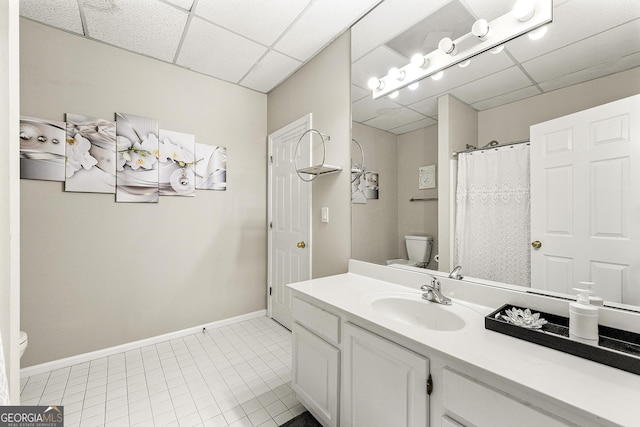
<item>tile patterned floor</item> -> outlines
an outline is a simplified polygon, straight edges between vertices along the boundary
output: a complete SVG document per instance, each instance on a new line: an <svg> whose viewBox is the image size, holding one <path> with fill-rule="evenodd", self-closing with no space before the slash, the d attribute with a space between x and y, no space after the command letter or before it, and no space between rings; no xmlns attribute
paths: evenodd
<svg viewBox="0 0 640 427"><path fill-rule="evenodd" d="M293 394L290 385L291 351L291 333L279 324L264 316L172 340L34 376L21 379L21 404L26 405L64 405L65 427L121 426L168 426L273 427L281 425L305 410Z"/></svg>

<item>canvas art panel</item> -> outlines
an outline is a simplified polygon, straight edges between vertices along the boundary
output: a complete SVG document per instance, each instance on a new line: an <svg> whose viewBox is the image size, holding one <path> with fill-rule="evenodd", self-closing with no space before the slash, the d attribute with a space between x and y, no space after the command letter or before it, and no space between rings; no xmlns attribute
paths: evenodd
<svg viewBox="0 0 640 427"><path fill-rule="evenodd" d="M366 199L378 199L378 173L370 171L364 173L365 183L364 192Z"/></svg>
<svg viewBox="0 0 640 427"><path fill-rule="evenodd" d="M66 131L66 169L65 191L74 192L103 193L112 194L116 192L116 122L77 114L67 113L66 118L67 122Z"/></svg>
<svg viewBox="0 0 640 427"><path fill-rule="evenodd" d="M352 172L351 191L351 200L353 204L366 204L367 198L365 194L366 181L364 172L357 171L359 172Z"/></svg>
<svg viewBox="0 0 640 427"><path fill-rule="evenodd" d="M20 121L20 177L26 179L56 181L65 182L65 149L66 129L65 122L51 121L28 117L22 117Z"/></svg>
<svg viewBox="0 0 640 427"><path fill-rule="evenodd" d="M426 166L419 167L419 189L431 189L436 188L436 165L430 165Z"/></svg>
<svg viewBox="0 0 640 427"><path fill-rule="evenodd" d="M226 177L226 165L227 159L226 148L212 145L196 143L196 163L195 167L196 181L196 189L213 190L226 190L227 186Z"/></svg>
<svg viewBox="0 0 640 427"><path fill-rule="evenodd" d="M160 129L159 134L159 152L158 156L159 166L159 188L161 196L195 196L195 175L194 170L196 161L195 156L195 135Z"/></svg>
<svg viewBox="0 0 640 427"><path fill-rule="evenodd" d="M159 143L158 135L159 129L158 120L124 113L116 113L116 136L117 146L116 169L116 202L136 202L157 203L159 199L159 169L158 165Z"/></svg>

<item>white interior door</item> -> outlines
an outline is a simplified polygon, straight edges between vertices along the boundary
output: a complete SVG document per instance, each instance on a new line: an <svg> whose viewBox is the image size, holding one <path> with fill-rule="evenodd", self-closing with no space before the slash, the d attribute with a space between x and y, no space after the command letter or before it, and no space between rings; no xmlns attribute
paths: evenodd
<svg viewBox="0 0 640 427"><path fill-rule="evenodd" d="M614 102L539 124L531 127L531 171L532 241L539 241L542 246L538 249L532 249L532 287L571 294L578 281L593 281L597 294L606 300L636 305L640 304L640 192L632 190L631 184L640 182L640 94Z"/></svg>
<svg viewBox="0 0 640 427"><path fill-rule="evenodd" d="M310 216L311 194L311 183L303 182L296 174L294 159L296 144L302 134L311 127L311 113L269 135L269 166L268 261L268 273L269 285L268 309L270 316L291 330L291 294L286 284L311 279ZM300 144L297 163L304 165L309 164L310 151L309 144Z"/></svg>

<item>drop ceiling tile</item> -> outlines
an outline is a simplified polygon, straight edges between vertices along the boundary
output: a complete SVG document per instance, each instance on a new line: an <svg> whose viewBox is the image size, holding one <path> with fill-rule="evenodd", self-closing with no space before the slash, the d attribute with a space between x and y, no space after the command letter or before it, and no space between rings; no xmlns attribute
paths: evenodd
<svg viewBox="0 0 640 427"><path fill-rule="evenodd" d="M172 62L183 33L187 18L187 13L169 5L156 1L123 1L113 2L112 6L108 8L104 7L105 2L97 0L84 0L84 12L87 24L87 35L98 40L139 53L157 58L165 61Z"/></svg>
<svg viewBox="0 0 640 427"><path fill-rule="evenodd" d="M358 122L363 122L386 112L399 110L401 106L385 98L374 100L370 97L366 97L352 103L352 120Z"/></svg>
<svg viewBox="0 0 640 427"><path fill-rule="evenodd" d="M270 51L254 66L249 73L240 83L243 86L256 90L260 92L267 93L303 64L298 61L285 56L277 52Z"/></svg>
<svg viewBox="0 0 640 427"><path fill-rule="evenodd" d="M178 64L217 78L236 83L244 76L258 59L266 52L266 48L256 43L194 16L191 22L188 32L177 60Z"/></svg>
<svg viewBox="0 0 640 427"><path fill-rule="evenodd" d="M303 12L310 2L309 0L222 0L200 0L195 10L196 14L214 23L270 47L297 18Z"/></svg>
<svg viewBox="0 0 640 427"><path fill-rule="evenodd" d="M601 0L574 0L558 5L554 9L553 22L548 25L548 31L542 39L534 41L525 36L518 38L509 43L510 51L519 62L523 62L579 41L590 36L610 29L640 17L640 8L637 0L617 0L605 3ZM603 14L603 8L607 9Z"/></svg>
<svg viewBox="0 0 640 427"><path fill-rule="evenodd" d="M410 105L410 108L419 112L427 116L433 117L437 115L438 111L438 97L436 96L431 97Z"/></svg>
<svg viewBox="0 0 640 427"><path fill-rule="evenodd" d="M431 118L427 118L395 128L389 130L389 132L399 135L406 133L426 127L433 125L437 123L437 121Z"/></svg>
<svg viewBox="0 0 640 427"><path fill-rule="evenodd" d="M190 11L193 5L194 0L165 0L188 11Z"/></svg>
<svg viewBox="0 0 640 427"><path fill-rule="evenodd" d="M529 86L524 88L516 90L496 96L471 104L471 106L477 110L481 111L499 106L531 97L540 94L541 92L536 86Z"/></svg>
<svg viewBox="0 0 640 427"><path fill-rule="evenodd" d="M358 86L352 84L351 87L351 98L352 102L354 102L363 98L372 96L370 91L366 89L361 88Z"/></svg>
<svg viewBox="0 0 640 427"><path fill-rule="evenodd" d="M426 119L427 117L405 107L400 107L385 112L385 113L363 123L370 126L385 130L389 130L412 123L417 121Z"/></svg>
<svg viewBox="0 0 640 427"><path fill-rule="evenodd" d="M459 87L451 91L452 94L462 101L468 104L472 104L483 100L530 86L532 83L528 77L522 72L520 68L514 66L510 68L480 79Z"/></svg>
<svg viewBox="0 0 640 427"><path fill-rule="evenodd" d="M46 1L38 0L20 0L20 15L52 26L79 34L84 34L82 24L81 17L77 0L50 0Z"/></svg>
<svg viewBox="0 0 640 427"><path fill-rule="evenodd" d="M369 13L352 28L351 36L352 46L352 60L357 60L401 33L408 28L417 23L451 0L433 0L429 1L419 0L385 0Z"/></svg>
<svg viewBox="0 0 640 427"><path fill-rule="evenodd" d="M636 53L604 63L582 70L571 73L552 80L540 83L540 87L545 91L550 91L581 83L598 78L624 71L640 66L640 51Z"/></svg>
<svg viewBox="0 0 640 427"><path fill-rule="evenodd" d="M640 18L631 22L604 32L523 63L524 69L538 82L553 80L565 75L611 61L617 58L629 55L640 50Z"/></svg>
<svg viewBox="0 0 640 427"><path fill-rule="evenodd" d="M368 88L367 84L369 79L373 77L381 77L385 76L390 68L395 67L402 67L408 63L408 59L383 45L379 47L367 55L352 64L352 82L364 89Z"/></svg>
<svg viewBox="0 0 640 427"><path fill-rule="evenodd" d="M302 61L306 61L331 41L341 34L376 4L379 0L324 0L315 1L277 43L275 49Z"/></svg>

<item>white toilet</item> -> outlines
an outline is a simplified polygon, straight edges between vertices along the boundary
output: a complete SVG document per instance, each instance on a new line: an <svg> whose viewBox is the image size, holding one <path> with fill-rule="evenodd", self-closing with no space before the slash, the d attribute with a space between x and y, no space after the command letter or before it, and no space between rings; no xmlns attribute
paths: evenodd
<svg viewBox="0 0 640 427"><path fill-rule="evenodd" d="M387 260L387 265L394 264L398 264L426 268L431 258L433 243L433 237L429 236L413 236L409 235L404 237L409 260L397 259Z"/></svg>
<svg viewBox="0 0 640 427"><path fill-rule="evenodd" d="M20 331L19 348L19 352L20 358L21 358L25 351L28 345L28 337L25 331Z"/></svg>

